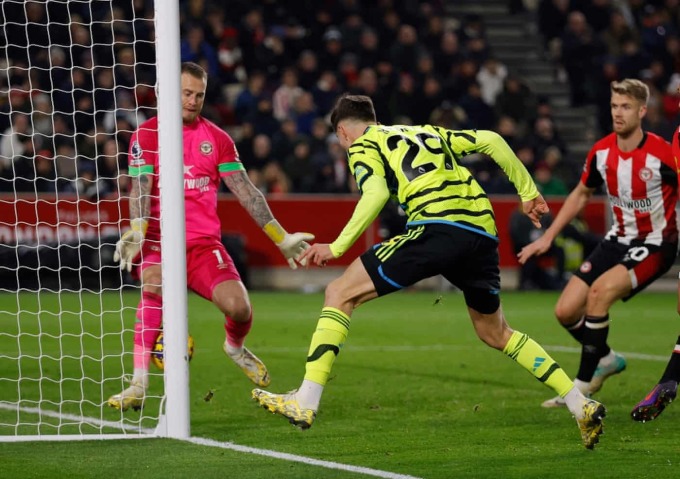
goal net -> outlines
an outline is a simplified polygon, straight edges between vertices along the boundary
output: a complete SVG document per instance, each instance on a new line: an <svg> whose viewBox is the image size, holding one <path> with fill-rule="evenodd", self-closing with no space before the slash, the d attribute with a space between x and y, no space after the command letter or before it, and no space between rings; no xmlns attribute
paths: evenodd
<svg viewBox="0 0 680 479"><path fill-rule="evenodd" d="M138 123L156 114L154 20L152 2L129 0L59 0L43 1L3 0L0 5L0 440L49 439L68 436L133 437L155 433L164 399L163 372L153 370L143 410L122 412L107 406L107 399L127 387L132 368L133 329L140 292L135 282L112 261L116 241L128 224L128 199L127 154L130 138Z"/></svg>

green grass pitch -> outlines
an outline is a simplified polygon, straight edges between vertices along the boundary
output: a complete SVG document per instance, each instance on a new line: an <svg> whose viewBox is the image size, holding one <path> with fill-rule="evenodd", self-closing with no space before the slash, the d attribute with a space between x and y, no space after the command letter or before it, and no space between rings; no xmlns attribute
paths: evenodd
<svg viewBox="0 0 680 479"><path fill-rule="evenodd" d="M604 434L593 452L582 447L577 426L566 410L545 410L539 404L553 393L504 355L485 346L475 336L461 295L455 292L440 293L407 291L366 304L355 312L348 340L335 364L314 427L303 432L256 406L250 399L251 384L220 350L224 335L221 316L210 303L190 295L190 331L197 345L190 367L191 436L387 472L385 477L412 476L429 479L472 478L674 477L680 458L680 406L671 405L658 420L643 425L631 421L629 411L658 379L680 330L675 293L646 293L612 308L610 343L618 352L629 353L627 371L610 379L597 396L608 408ZM121 316L131 330L139 293L0 295L0 401L35 400L33 406L58 412L60 407L48 400L63 395L62 413L88 415L107 422L121 420L121 414L111 409L99 410L98 404L119 389L123 372L132 372L129 356L122 371L120 352L131 348L131 332L121 333ZM0 444L0 477L45 478L133 477L156 478L180 477L257 479L358 478L367 474L163 439ZM319 294L253 292L251 296L256 321L246 344L268 364L272 378L271 391L283 392L297 387L304 373L305 355L324 298ZM557 294L509 292L502 295L503 306L510 325L539 341L573 378L579 362L575 343L552 316ZM38 384L33 377L68 377L82 370L95 381ZM0 424L16 423L15 413L0 409ZM60 421L45 417L42 433L53 433ZM68 426L61 422L62 432L95 432L86 426ZM27 424L20 429L23 434L37 434L38 427ZM151 384L151 393L161 394L160 377ZM20 385L6 380L20 373L25 380ZM155 414L159 402L152 400L145 410ZM70 351L86 351L85 358L68 357ZM0 435L15 434L11 428L0 427ZM8 360L21 349L22 361ZM18 323L23 334L17 341ZM148 418L142 425L154 427Z"/></svg>

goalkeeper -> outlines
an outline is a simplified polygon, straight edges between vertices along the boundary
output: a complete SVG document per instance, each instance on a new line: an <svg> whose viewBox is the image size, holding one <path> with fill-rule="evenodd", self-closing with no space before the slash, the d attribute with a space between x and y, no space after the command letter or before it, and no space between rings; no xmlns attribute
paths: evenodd
<svg viewBox="0 0 680 479"><path fill-rule="evenodd" d="M217 195L221 179L253 218L277 245L293 270L303 250L310 246L305 242L314 239L312 234L302 233L288 234L274 218L263 195L251 182L240 160L234 143L228 134L201 116L207 82L207 73L198 64L187 62L181 66L181 98L182 102L184 183L186 222L187 283L189 288L204 298L212 301L225 316L226 339L223 346L226 354L241 368L251 381L260 386L267 386L270 381L266 365L243 345L252 324L252 309L248 294L231 258L221 242L221 227L217 212ZM148 382L148 372L151 352L162 323L161 257L160 240L160 207L158 177L158 119L152 118L141 125L130 140L129 173L132 178L130 200L130 227L117 244L114 259L129 272L138 264L142 286L142 297L137 310L134 338L134 373L129 387L108 399L108 405L123 411L142 407Z"/></svg>
<svg viewBox="0 0 680 479"><path fill-rule="evenodd" d="M332 244L314 244L300 257L321 266L345 253L378 214L392 193L396 196L408 219L405 232L370 249L352 263L342 276L329 284L325 293L325 303L309 348L304 379L298 389L285 394L274 394L257 388L252 392L253 399L270 411L284 416L293 424L304 429L312 425L334 361L347 338L353 310L363 303L415 284L419 280L440 274L463 291L469 314L478 337L491 347L501 351L565 399L570 412L576 417L585 447L592 448L599 441L605 409L599 402L586 398L545 350L525 334L512 330L505 320L499 296L500 284L498 236L491 203L470 172L459 164L459 158L477 151L489 155L500 165L515 186L521 199L523 211L538 229L540 217L548 212L548 207L523 165L500 136L490 131L454 131L432 126L384 126L377 124L373 104L367 96L341 96L331 115L331 123L342 147L348 151L348 162L362 195L350 221Z"/></svg>

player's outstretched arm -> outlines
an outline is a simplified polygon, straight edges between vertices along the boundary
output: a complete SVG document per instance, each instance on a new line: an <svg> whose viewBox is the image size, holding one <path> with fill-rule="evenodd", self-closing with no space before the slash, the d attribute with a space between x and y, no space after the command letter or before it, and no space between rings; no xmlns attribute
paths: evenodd
<svg viewBox="0 0 680 479"><path fill-rule="evenodd" d="M129 202L130 220L130 229L124 232L120 240L116 244L114 256L114 261L120 262L120 268L131 272L134 258L139 254L147 229L150 210L150 192L153 184L153 180L151 176L147 174L143 174L131 178L131 189Z"/></svg>
<svg viewBox="0 0 680 479"><path fill-rule="evenodd" d="M296 260L304 266L306 262L300 258L305 249L309 248L308 241L314 240L314 235L307 233L298 233L288 234L273 216L264 196L251 182L245 171L238 171L233 174L223 177L224 183L237 198L242 206L277 246L293 270L297 268Z"/></svg>

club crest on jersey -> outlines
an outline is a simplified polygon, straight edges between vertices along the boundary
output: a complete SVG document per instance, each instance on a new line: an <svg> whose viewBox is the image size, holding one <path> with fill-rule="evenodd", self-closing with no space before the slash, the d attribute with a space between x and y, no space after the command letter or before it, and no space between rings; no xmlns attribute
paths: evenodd
<svg viewBox="0 0 680 479"><path fill-rule="evenodd" d="M642 181L646 182L652 179L653 175L653 173L651 169L647 167L644 167L640 169L639 173L639 177Z"/></svg>
<svg viewBox="0 0 680 479"><path fill-rule="evenodd" d="M585 261L580 267L580 271L583 273L587 273L591 271L592 267L592 265L589 261Z"/></svg>
<svg viewBox="0 0 680 479"><path fill-rule="evenodd" d="M205 155L209 155L213 150L213 146L209 141L205 141L200 144L200 149L201 153Z"/></svg>

